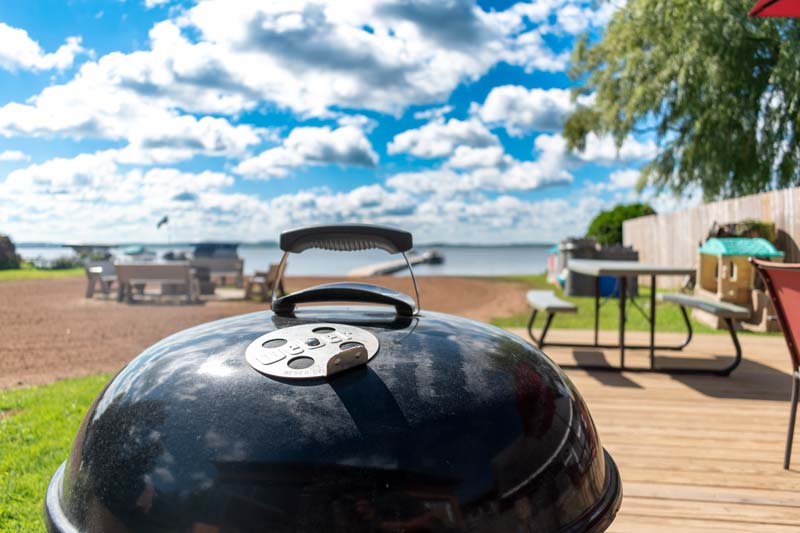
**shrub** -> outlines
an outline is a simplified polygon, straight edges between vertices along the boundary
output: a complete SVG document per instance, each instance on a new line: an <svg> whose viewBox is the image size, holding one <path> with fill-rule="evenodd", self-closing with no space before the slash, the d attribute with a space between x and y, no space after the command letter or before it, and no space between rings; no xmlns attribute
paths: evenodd
<svg viewBox="0 0 800 533"><path fill-rule="evenodd" d="M76 268L83 266L83 265L79 257L73 256L60 256L50 261L47 268L53 270L62 270Z"/></svg>
<svg viewBox="0 0 800 533"><path fill-rule="evenodd" d="M5 269L16 269L20 268L21 262L21 258L16 252L15 246L10 237L0 234L0 270Z"/></svg>
<svg viewBox="0 0 800 533"><path fill-rule="evenodd" d="M622 228L624 220L655 214L655 210L650 205L641 203L635 203L626 205L617 205L613 209L599 213L592 221L587 232L587 237L593 238L600 244L605 245L622 244Z"/></svg>

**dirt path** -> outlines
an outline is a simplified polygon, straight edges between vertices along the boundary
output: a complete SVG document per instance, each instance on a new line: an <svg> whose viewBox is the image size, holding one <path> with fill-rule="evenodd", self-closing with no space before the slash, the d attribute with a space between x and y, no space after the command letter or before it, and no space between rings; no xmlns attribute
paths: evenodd
<svg viewBox="0 0 800 533"><path fill-rule="evenodd" d="M8 281L0 283L0 388L47 383L58 379L116 370L148 346L168 335L197 324L229 316L266 309L264 303L235 301L209 301L202 305L179 305L149 303L129 305L110 300L84 299L85 282L82 278L53 280ZM524 310L526 306L522 284L467 278L439 277L424 277L419 280L423 309L446 312L484 321ZM409 293L413 292L408 279L386 277L369 280ZM294 290L334 279L314 278L288 278L288 290Z"/></svg>

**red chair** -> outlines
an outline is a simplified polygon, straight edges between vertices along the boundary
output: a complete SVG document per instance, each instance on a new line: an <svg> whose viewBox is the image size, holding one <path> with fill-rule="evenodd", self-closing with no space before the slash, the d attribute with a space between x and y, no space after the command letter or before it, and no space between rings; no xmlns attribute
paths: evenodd
<svg viewBox="0 0 800 533"><path fill-rule="evenodd" d="M784 335L792 361L792 386L790 416L784 462L784 469L789 468L800 386L800 353L798 349L800 341L800 264L792 264L776 263L750 258L751 262L760 274L767 288L776 316Z"/></svg>

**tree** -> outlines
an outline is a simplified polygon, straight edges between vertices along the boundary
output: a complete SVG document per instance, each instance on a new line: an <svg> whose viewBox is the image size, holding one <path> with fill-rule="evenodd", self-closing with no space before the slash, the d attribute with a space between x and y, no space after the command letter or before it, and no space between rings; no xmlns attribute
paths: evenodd
<svg viewBox="0 0 800 533"><path fill-rule="evenodd" d="M593 238L600 244L605 245L622 244L623 234L623 222L628 219L655 214L655 210L650 205L641 203L636 203L625 205L620 204L610 210L600 212L592 221L587 231L587 237Z"/></svg>
<svg viewBox="0 0 800 533"><path fill-rule="evenodd" d="M630 0L613 15L600 40L592 43L588 34L579 39L574 48L570 76L578 82L574 95L595 93L594 104L576 109L565 121L564 134L570 148L583 150L588 133L611 134L619 147L630 133L652 133L659 147L655 159L643 167L640 184L648 183L661 190L683 191L687 186L700 185L706 199L732 197L800 184L800 130L800 21L788 19L748 19L747 12L755 0Z"/></svg>
<svg viewBox="0 0 800 533"><path fill-rule="evenodd" d="M20 257L16 252L15 246L10 237L0 234L0 270L7 269L16 269L20 267L21 262Z"/></svg>

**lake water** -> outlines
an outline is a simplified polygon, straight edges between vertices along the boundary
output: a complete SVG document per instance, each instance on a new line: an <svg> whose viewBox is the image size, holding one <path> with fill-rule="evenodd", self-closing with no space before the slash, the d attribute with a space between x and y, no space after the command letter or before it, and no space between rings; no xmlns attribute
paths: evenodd
<svg viewBox="0 0 800 533"><path fill-rule="evenodd" d="M549 245L531 245L527 246L439 246L433 247L421 246L414 249L420 253L433 249L437 250L444 258L444 263L439 265L420 265L413 267L417 275L467 275L471 276L528 274L543 273L546 268ZM286 275L343 275L356 268L400 258L378 250L355 253L332 252L317 250L309 250L289 258ZM237 253L245 260L245 274L251 274L256 270L266 270L269 264L280 260L282 252L277 246L240 245ZM40 259L51 260L57 257L72 255L72 249L57 247L18 247L17 252L26 260ZM191 247L148 246L160 256L168 250L191 252ZM111 253L122 256L122 248L112 248Z"/></svg>

